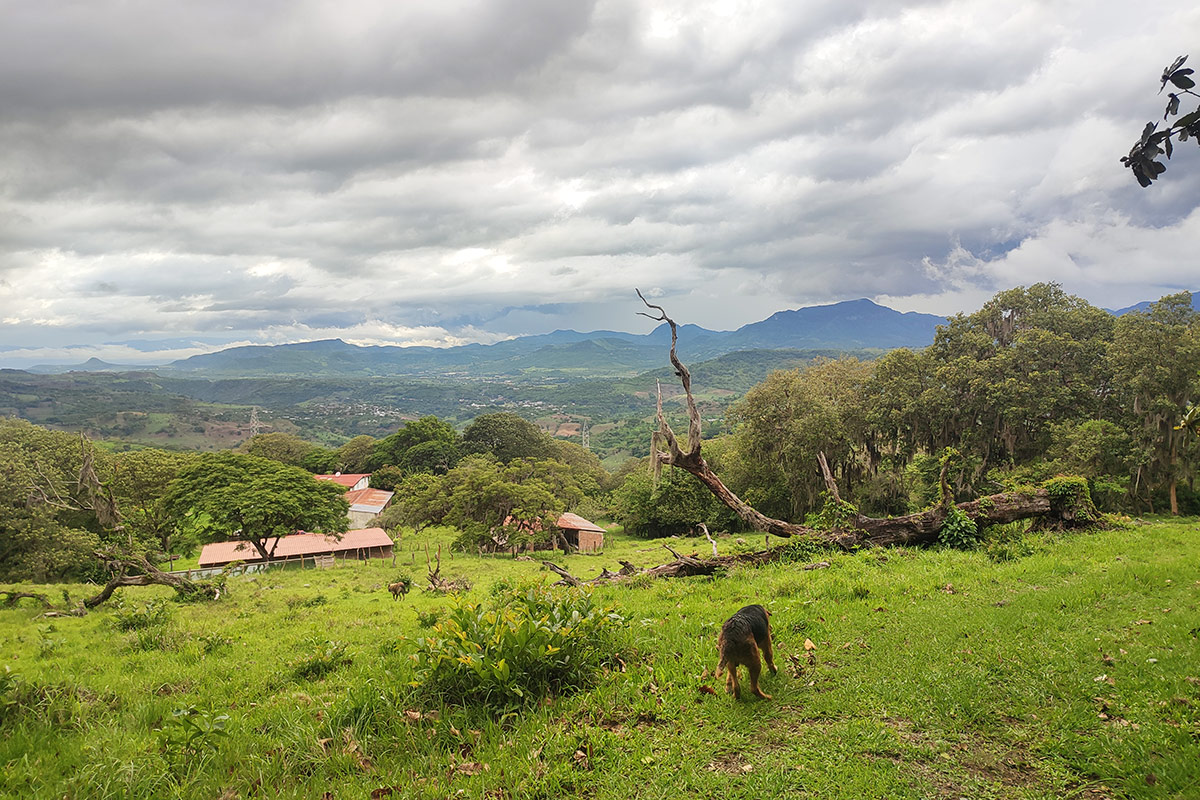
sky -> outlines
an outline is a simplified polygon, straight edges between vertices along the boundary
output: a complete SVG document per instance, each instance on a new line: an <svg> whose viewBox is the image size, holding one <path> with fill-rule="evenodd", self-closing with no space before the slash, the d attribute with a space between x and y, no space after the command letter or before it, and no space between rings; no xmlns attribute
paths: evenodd
<svg viewBox="0 0 1200 800"><path fill-rule="evenodd" d="M1106 0L915 2L676 0L447 0L436 3L353 0L91 0L85 3L0 0L0 368L100 358L117 363L160 363L229 346L340 338L356 344L456 345L561 329L649 331L634 288L659 301L678 322L730 330L783 310L865 297L904 312L969 313L999 290L1049 280L1101 307L1117 308L1200 285L1200 147L1181 144L1159 182L1143 190L1120 162L1148 121L1162 119L1161 70L1200 41L1200 6L1179 0L1145 6Z"/></svg>

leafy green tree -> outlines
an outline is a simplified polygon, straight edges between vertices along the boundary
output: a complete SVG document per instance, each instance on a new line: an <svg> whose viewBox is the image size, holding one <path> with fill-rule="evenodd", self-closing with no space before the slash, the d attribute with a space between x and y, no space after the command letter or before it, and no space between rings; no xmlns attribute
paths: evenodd
<svg viewBox="0 0 1200 800"><path fill-rule="evenodd" d="M443 474L455 465L459 456L459 436L453 426L435 416L427 416L408 422L395 433L376 442L367 464L373 470L386 466L397 466L410 472L429 472ZM409 466L404 465L409 449L425 445L408 460Z"/></svg>
<svg viewBox="0 0 1200 800"><path fill-rule="evenodd" d="M315 479L303 469L283 465L268 459L228 452L205 454L179 474L166 498L166 507L180 525L191 524L206 540L241 540L251 543L265 560L272 557L279 538L302 530L330 533L343 533L348 527L348 507L342 487Z"/></svg>
<svg viewBox="0 0 1200 800"><path fill-rule="evenodd" d="M369 484L371 488L378 489L385 491L394 491L406 478L409 474L399 467L393 466L386 466L375 470L370 474Z"/></svg>
<svg viewBox="0 0 1200 800"><path fill-rule="evenodd" d="M99 576L95 550L114 532L105 528L91 507L92 503L79 479L86 462L104 470L104 456L78 435L46 430L22 420L0 418L0 506L0 579L42 582Z"/></svg>
<svg viewBox="0 0 1200 800"><path fill-rule="evenodd" d="M868 434L868 405L865 389L874 365L851 357L818 363L804 370L775 371L729 411L736 424L734 439L743 464L754 470L745 479L782 489L788 505L784 518L800 519L817 505L825 484L817 470L818 454L824 451L831 466L848 493L871 467L864 447Z"/></svg>
<svg viewBox="0 0 1200 800"><path fill-rule="evenodd" d="M463 447L465 452L475 454L488 453L504 463L518 458L547 458L555 455L552 438L532 423L512 413L500 412L478 416L463 432Z"/></svg>
<svg viewBox="0 0 1200 800"><path fill-rule="evenodd" d="M165 555L194 549L195 543L182 537L173 515L168 512L165 501L170 485L180 473L199 458L198 454L154 449L144 449L119 454L111 458L111 477L108 482L122 513L125 524L135 537L142 540Z"/></svg>
<svg viewBox="0 0 1200 800"><path fill-rule="evenodd" d="M1197 460L1197 446L1177 425L1189 406L1200 394L1200 315L1193 309L1190 292L1165 296L1147 311L1127 314L1118 320L1109 360L1120 390L1125 414L1134 422L1135 444L1141 451L1134 478L1134 492L1145 491L1144 498L1153 510L1153 491L1165 491L1172 515L1179 513L1178 483L1192 474Z"/></svg>
<svg viewBox="0 0 1200 800"><path fill-rule="evenodd" d="M642 468L629 474L613 492L613 515L630 535L648 538L660 537L693 532L701 522L713 529L727 529L735 526L733 514L710 491L691 475L680 470L665 470L656 484L648 471L648 459Z"/></svg>
<svg viewBox="0 0 1200 800"><path fill-rule="evenodd" d="M942 396L925 398L947 424L932 444L935 450L948 446L979 457L979 476L999 462L1024 463L1043 454L1048 446L1051 421L1095 417L1101 413L1111 391L1111 378L1104 354L1112 338L1113 318L1106 312L1064 292L1057 284L1044 283L1000 292L974 314L957 316L939 330L929 352L937 366L935 382Z"/></svg>
<svg viewBox="0 0 1200 800"><path fill-rule="evenodd" d="M291 466L303 466L306 459L317 447L293 434L281 432L273 432L255 435L242 446L241 451L248 455L268 459Z"/></svg>
<svg viewBox="0 0 1200 800"><path fill-rule="evenodd" d="M585 496L571 467L563 462L547 459L516 459L504 464L487 455L474 455L465 458L444 476L420 474L410 476L397 489L396 511L388 518L408 525L443 524L455 526L463 532L458 545L468 548L487 543L494 537L511 545L532 541L546 541L552 536L554 523L562 511L575 507Z"/></svg>
<svg viewBox="0 0 1200 800"><path fill-rule="evenodd" d="M359 474L371 471L370 462L377 441L374 437L367 435L359 435L337 448L335 461L333 469L344 473Z"/></svg>

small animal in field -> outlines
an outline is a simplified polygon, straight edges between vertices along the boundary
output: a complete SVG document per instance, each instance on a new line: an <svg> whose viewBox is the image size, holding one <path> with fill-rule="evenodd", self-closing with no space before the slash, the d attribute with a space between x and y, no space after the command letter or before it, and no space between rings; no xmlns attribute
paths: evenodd
<svg viewBox="0 0 1200 800"><path fill-rule="evenodd" d="M394 599L403 599L409 590L410 586L409 581L398 581L400 582L390 583L387 588L392 595Z"/></svg>
<svg viewBox="0 0 1200 800"><path fill-rule="evenodd" d="M737 698L741 698L737 667L745 666L748 670L751 692L763 699L771 699L758 686L761 669L760 652L772 674L778 673L773 658L773 648L769 618L771 613L761 605L756 604L742 607L723 624L718 637L719 662L717 668L717 674L727 670L726 688Z"/></svg>

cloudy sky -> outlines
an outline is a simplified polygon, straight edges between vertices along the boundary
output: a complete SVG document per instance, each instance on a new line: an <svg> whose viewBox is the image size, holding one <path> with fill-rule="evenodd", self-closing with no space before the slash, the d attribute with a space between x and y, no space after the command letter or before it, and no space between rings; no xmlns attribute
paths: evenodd
<svg viewBox="0 0 1200 800"><path fill-rule="evenodd" d="M442 0L436 3L357 0L91 0L85 3L0 0L0 367L99 357L122 363L161 361L238 343L274 343L336 337L357 343L454 344L564 328L647 331L633 288L654 293L677 320L728 330L783 309L867 297L897 309L944 314L973 309L997 290L1049 279L1099 305L1118 307L1200 284L1200 147L1184 145L1159 183L1143 191L1119 162L1147 121L1163 116L1158 75L1177 54L1200 56L1200 8L1191 0L1142 5L1106 0L915 2L676 0Z"/></svg>

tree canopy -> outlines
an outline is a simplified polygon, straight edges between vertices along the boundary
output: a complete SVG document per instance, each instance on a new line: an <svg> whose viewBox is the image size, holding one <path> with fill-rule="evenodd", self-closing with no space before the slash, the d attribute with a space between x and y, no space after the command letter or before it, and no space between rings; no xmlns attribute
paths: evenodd
<svg viewBox="0 0 1200 800"><path fill-rule="evenodd" d="M348 507L342 487L316 479L303 469L283 465L267 459L227 452L204 454L176 478L166 499L166 508L179 520L185 520L205 541L242 540L251 543L265 560L272 556L279 538L300 531L343 533L348 527Z"/></svg>

